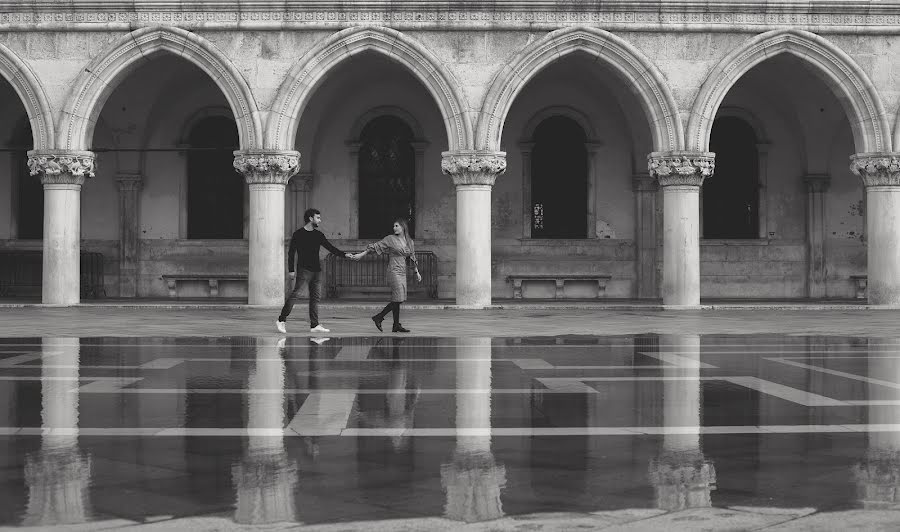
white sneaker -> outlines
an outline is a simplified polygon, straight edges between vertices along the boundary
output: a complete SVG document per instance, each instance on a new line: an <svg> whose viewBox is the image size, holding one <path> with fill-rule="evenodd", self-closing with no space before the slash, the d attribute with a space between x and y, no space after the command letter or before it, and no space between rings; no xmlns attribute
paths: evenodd
<svg viewBox="0 0 900 532"><path fill-rule="evenodd" d="M286 338L280 338L276 343L276 347L279 349L284 349L285 347L286 342Z"/></svg>
<svg viewBox="0 0 900 532"><path fill-rule="evenodd" d="M281 333L286 334L286 329L285 322L276 320L276 329Z"/></svg>
<svg viewBox="0 0 900 532"><path fill-rule="evenodd" d="M327 333L331 331L320 324L315 327L311 328L310 331L312 333Z"/></svg>
<svg viewBox="0 0 900 532"><path fill-rule="evenodd" d="M310 341L315 343L319 345L321 345L330 340L330 338L326 337L316 337L314 338L310 338Z"/></svg>

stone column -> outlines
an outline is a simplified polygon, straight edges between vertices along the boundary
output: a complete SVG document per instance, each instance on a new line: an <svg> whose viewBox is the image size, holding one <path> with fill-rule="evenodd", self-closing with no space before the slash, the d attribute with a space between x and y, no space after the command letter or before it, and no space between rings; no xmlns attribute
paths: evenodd
<svg viewBox="0 0 900 532"><path fill-rule="evenodd" d="M470 308L483 308L491 305L491 190L496 178L506 171L506 153L502 152L460 150L443 153L442 172L451 177L456 187L457 203L457 219L456 302L458 306Z"/></svg>
<svg viewBox="0 0 900 532"><path fill-rule="evenodd" d="M648 174L638 174L633 176L633 188L635 195L635 256L637 276L636 296L641 299L654 299L658 297L656 282L656 248L657 244L656 227L657 222L656 213L656 198L658 187L656 179Z"/></svg>
<svg viewBox="0 0 900 532"><path fill-rule="evenodd" d="M446 494L445 517L468 523L497 519L503 516L501 492L506 482L505 467L495 461L491 448L491 393L472 392L475 390L491 390L491 338L459 338L456 347L456 389L461 391L456 395L456 443L452 461L442 465L441 470L442 485Z"/></svg>
<svg viewBox="0 0 900 532"><path fill-rule="evenodd" d="M77 305L80 301L80 190L86 178L94 177L94 153L87 151L33 150L28 152L28 165L31 176L40 176L44 191L43 269L42 274L42 303L50 305Z"/></svg>
<svg viewBox="0 0 900 532"><path fill-rule="evenodd" d="M248 292L249 305L280 306L284 299L285 269L284 224L285 188L289 180L299 169L300 153L293 151L235 151L234 168L245 177L250 193L250 214Z"/></svg>
<svg viewBox="0 0 900 532"><path fill-rule="evenodd" d="M827 295L826 286L826 267L824 243L825 239L825 194L830 183L830 175L807 175L804 179L807 186L807 245L808 253L807 298L822 298Z"/></svg>
<svg viewBox="0 0 900 532"><path fill-rule="evenodd" d="M851 171L861 178L866 189L866 236L868 251L868 301L870 305L900 305L900 152L857 154L851 157Z"/></svg>
<svg viewBox="0 0 900 532"><path fill-rule="evenodd" d="M676 307L697 307L700 302L699 192L704 179L712 176L714 169L714 154L709 152L655 152L648 155L648 167L650 175L656 177L663 192L663 279L662 296L664 305Z"/></svg>
<svg viewBox="0 0 900 532"><path fill-rule="evenodd" d="M119 218L120 236L119 259L119 297L137 297L137 268L139 249L139 193L142 186L142 175L123 174L116 177L119 191Z"/></svg>

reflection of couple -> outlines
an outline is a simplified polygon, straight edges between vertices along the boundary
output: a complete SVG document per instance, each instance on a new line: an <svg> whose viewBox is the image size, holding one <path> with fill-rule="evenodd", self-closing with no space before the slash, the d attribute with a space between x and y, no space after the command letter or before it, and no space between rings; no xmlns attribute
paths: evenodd
<svg viewBox="0 0 900 532"><path fill-rule="evenodd" d="M296 301L300 298L305 285L309 295L310 333L326 333L331 331L318 322L318 304L321 297L321 267L319 259L319 248L324 247L333 254L354 260L360 260L371 251L379 255L388 254L390 258L385 277L391 290L391 301L381 312L372 317L378 330L382 332L382 322L388 313L393 313L393 325L392 332L410 332L399 323L400 305L406 300L407 290L406 282L407 276L406 258L411 259L417 279L420 283L422 278L418 270L413 241L409 234L407 222L403 219L397 219L393 225L393 233L376 243L368 245L364 251L355 254L343 252L330 243L318 227L321 222L321 213L316 209L308 209L304 214L305 225L293 233L288 254L289 278L296 279L294 287L288 296L275 325L279 332L286 333L285 321ZM298 276L294 270L294 259L297 254Z"/></svg>

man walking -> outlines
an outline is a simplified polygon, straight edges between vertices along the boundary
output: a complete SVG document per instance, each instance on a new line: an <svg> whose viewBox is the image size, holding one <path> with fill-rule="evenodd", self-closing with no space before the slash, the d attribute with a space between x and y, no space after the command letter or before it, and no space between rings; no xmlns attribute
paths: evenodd
<svg viewBox="0 0 900 532"><path fill-rule="evenodd" d="M285 320L290 313L295 303L300 297L301 291L305 284L308 288L310 328L310 333L326 333L330 331L321 325L318 320L318 305L321 295L321 267L319 259L319 250L322 245L333 254L350 258L350 254L341 251L331 244L318 228L321 221L321 214L319 210L311 208L305 211L304 216L305 225L293 233L288 254L288 274L290 279L296 278L296 282L292 291L288 296L279 316L276 322L276 327L279 332L286 333ZM297 267L299 275L295 274L295 252L297 256Z"/></svg>

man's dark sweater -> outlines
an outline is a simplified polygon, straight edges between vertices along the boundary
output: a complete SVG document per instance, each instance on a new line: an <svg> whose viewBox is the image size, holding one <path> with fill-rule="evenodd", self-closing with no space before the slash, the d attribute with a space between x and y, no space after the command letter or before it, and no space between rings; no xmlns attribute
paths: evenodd
<svg viewBox="0 0 900 532"><path fill-rule="evenodd" d="M309 231L302 227L293 234L290 244L288 255L288 272L295 272L294 254L298 254L297 266L302 269L315 272L321 271L321 267L319 259L319 249L322 245L331 253L342 257L346 254L334 246L329 242L322 232L316 229Z"/></svg>

